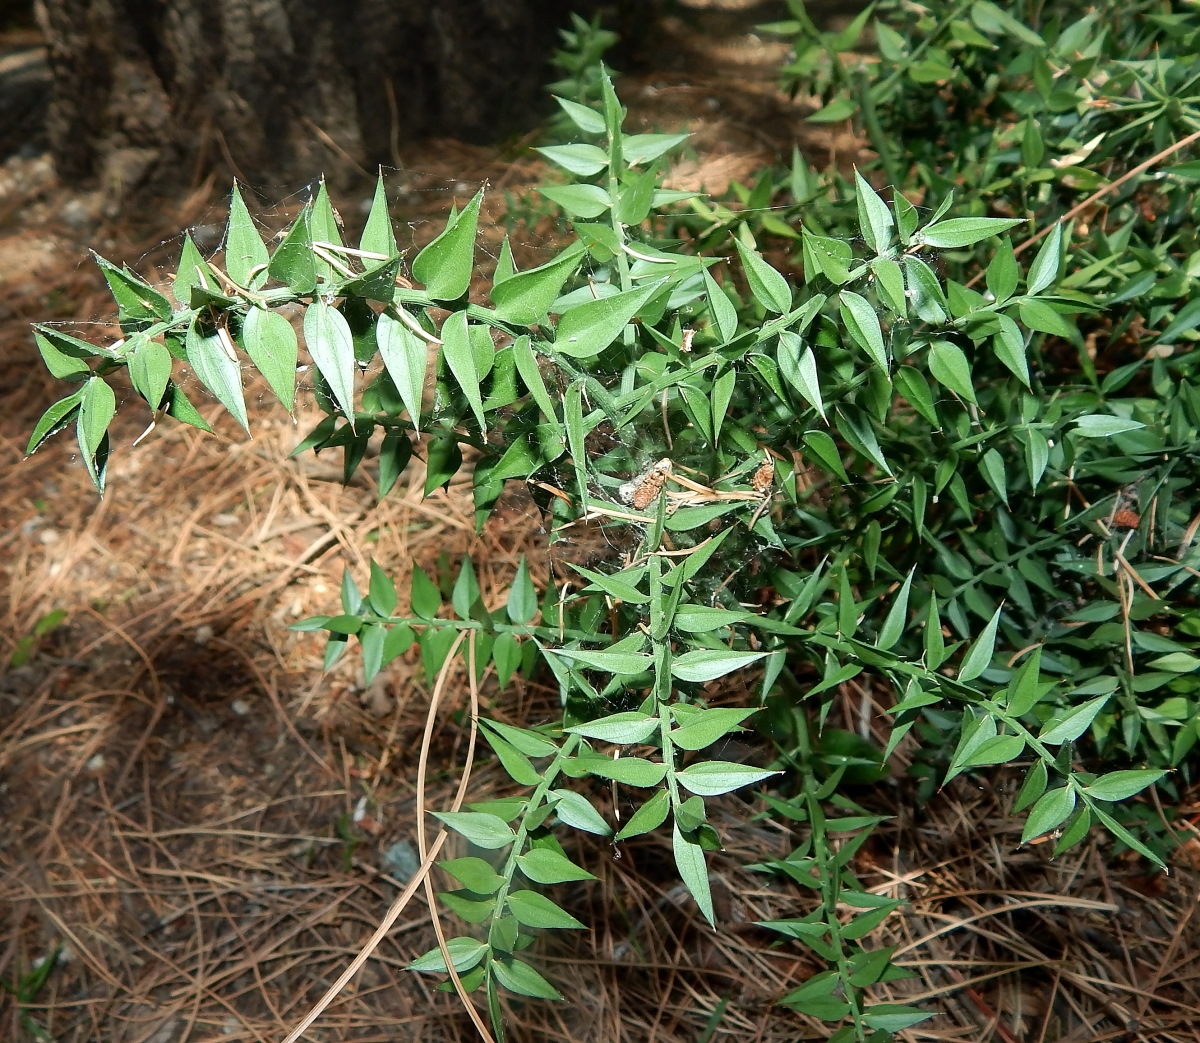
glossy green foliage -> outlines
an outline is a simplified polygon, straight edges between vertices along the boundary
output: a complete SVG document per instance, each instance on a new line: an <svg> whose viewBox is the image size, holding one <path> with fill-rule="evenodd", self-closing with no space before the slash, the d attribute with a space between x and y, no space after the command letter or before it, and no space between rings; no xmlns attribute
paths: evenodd
<svg viewBox="0 0 1200 1043"><path fill-rule="evenodd" d="M343 580L341 610L298 626L328 633L327 665L358 641L366 681L414 646L431 683L456 647L501 682L544 668L561 692L562 720L538 729L484 720L482 739L512 781L514 795L438 816L472 848L442 865L451 885L441 898L469 927L412 964L415 971L457 975L498 1011L499 992L554 999L559 993L525 955L535 931L585 927L565 906L591 875L566 854L569 829L624 840L669 829L677 870L704 918L715 923L707 863L722 841L708 819L708 801L756 786L774 812L807 826L807 840L790 858L760 866L819 894L818 909L771 926L814 950L830 966L783 1001L809 1016L842 1023L840 1039L878 1040L917 1022L924 1012L868 1000L870 986L899 972L863 941L894 907L859 888L848 863L876 821L839 791L842 783L875 781L901 738L921 739L928 786L1007 762L1029 765L1019 802L1027 840L1058 829L1060 850L1097 824L1154 861L1163 851L1130 826L1129 801L1183 762L1197 736L1193 704L1200 626L1182 596L1195 571L1190 525L1200 407L1185 350L1101 374L1088 366L1081 326L1100 309L1080 292L1072 237L1056 224L1026 267L1008 242L1020 223L974 205L917 206L862 174L793 231L798 268L782 271L764 255L752 230L698 199L660 187L665 161L684 136L624 133L624 110L605 76L588 104L563 99L572 139L541 151L562 176L538 191L562 213L567 243L538 267L517 272L507 248L486 292L472 293L480 196L467 200L405 270L380 183L359 248L345 247L323 187L272 251L264 245L235 191L224 258L202 259L186 241L173 305L132 273L106 266L126 339L99 347L39 326L38 345L49 369L73 387L38 423L29 450L71 423L97 485L102 484L116 399L105 378L123 367L155 413L197 423L171 376L181 357L244 427L243 366L257 368L291 409L301 340L275 309L298 305L324 418L296 450L341 448L348 481L377 439L380 495L393 488L416 451L425 456L427 495L450 482L470 449L477 522L483 526L507 482L533 481L551 531L585 521L606 528L626 555L541 592L523 562L503 603L487 602L469 559L430 576L416 566L401 588L381 569ZM894 692L893 733L885 751L823 725L838 688L854 680ZM685 252L667 230L686 206L723 229L718 256ZM774 764L744 764L723 753L729 735L752 724L776 741ZM617 822L598 793L616 792L634 808ZM1183 344L1194 335L1183 310L1164 327ZM1089 772L1075 749L1125 760ZM796 166L793 188L809 193L808 174Z"/></svg>

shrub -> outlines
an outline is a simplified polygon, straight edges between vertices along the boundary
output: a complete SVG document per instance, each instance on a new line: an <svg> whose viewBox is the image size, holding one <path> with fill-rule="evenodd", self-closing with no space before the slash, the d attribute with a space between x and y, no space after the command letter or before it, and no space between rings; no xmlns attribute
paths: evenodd
<svg viewBox="0 0 1200 1043"><path fill-rule="evenodd" d="M598 569L580 567L572 591L537 590L522 564L502 605L484 605L470 560L445 589L414 567L406 598L374 563L364 589L347 573L339 612L297 625L328 634L327 665L358 639L367 680L415 643L431 679L453 654L495 667L499 682L544 666L557 681L564 713L552 727L480 722L480 732L518 794L437 814L476 852L441 864L458 886L441 899L472 926L413 962L417 971L449 974L461 992L483 988L495 1031L502 1033L500 993L554 999L557 991L524 955L536 930L583 927L542 890L591 875L568 858L556 835L562 827L614 835L578 780L604 780L645 793L615 841L669 828L678 872L707 921L714 921L705 856L722 842L706 818L706 799L753 785L807 837L792 854L759 865L819 894L814 910L769 926L813 949L830 967L783 999L800 1013L843 1024L832 1039L880 1040L928 1015L917 1008L870 1002L864 990L901 973L863 940L897 904L864 891L849 862L878 820L844 794L846 781L872 777L906 735L924 744L929 782L1014 761L1025 770L1026 841L1054 831L1056 851L1076 843L1095 822L1153 861L1158 849L1126 828L1124 802L1165 774L1190 745L1168 742L1152 765L1088 771L1075 742L1091 734L1106 761L1142 752L1135 731L1169 735L1179 722L1143 701L1143 657L1162 686L1189 681L1197 616L1169 595L1190 577L1187 559L1150 574L1147 559L1190 538L1183 513L1198 403L1156 372L1135 398L1092 381L1045 381L1046 338L1079 344L1071 316L1096 312L1060 278L1068 230L1056 223L1024 274L1005 235L1020 219L956 214L952 199L924 215L898 191L887 201L858 174L853 234L800 233L804 278L798 286L765 261L744 226L730 240L738 266L685 251L656 216L689 198L661 187L664 159L686 136L623 133L623 112L606 76L598 109L559 99L576 139L540 151L570 177L539 191L571 218L571 241L545 265L519 273L505 244L484 303L470 295L480 195L451 215L443 232L412 259L405 278L381 183L358 248L345 246L323 186L272 252L262 243L235 188L221 265L185 241L170 299L129 271L98 259L116 300L124 339L101 347L42 324L35 335L47 367L76 386L39 421L28 450L72 424L91 477L103 489L116 398L106 378L122 368L155 414L206 426L172 377L183 362L245 428L242 358L262 373L286 409L294 406L297 334L276 308L299 304L323 420L297 450L343 447L347 479L379 437L379 493L385 496L415 453L425 453L427 494L447 484L469 456L480 526L510 481L539 481L551 532L584 522L603 526L628 553ZM885 751L823 726L840 684L859 676L894 694L892 738ZM778 745L774 762L760 767L714 759L713 745L752 720ZM752 677L759 694L741 706L708 705L723 677ZM969 272L986 257L986 295L937 274L943 263ZM437 848L419 830L425 872Z"/></svg>

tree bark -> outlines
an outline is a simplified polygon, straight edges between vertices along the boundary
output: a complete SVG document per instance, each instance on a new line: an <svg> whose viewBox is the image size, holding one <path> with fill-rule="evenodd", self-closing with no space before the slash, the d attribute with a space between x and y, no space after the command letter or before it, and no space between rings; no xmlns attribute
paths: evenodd
<svg viewBox="0 0 1200 1043"><path fill-rule="evenodd" d="M190 181L213 169L256 183L306 179L323 170L335 176L351 164L398 163L396 144L431 135L486 141L513 129L539 108L557 32L573 9L595 7L593 0L251 0L36 0L36 15L48 45L53 82L47 133L61 175L74 180L96 178L129 188L150 177Z"/></svg>

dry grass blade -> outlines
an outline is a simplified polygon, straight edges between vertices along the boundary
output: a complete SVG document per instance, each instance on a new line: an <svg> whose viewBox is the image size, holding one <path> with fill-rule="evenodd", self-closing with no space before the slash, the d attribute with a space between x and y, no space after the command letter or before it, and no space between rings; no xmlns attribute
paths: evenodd
<svg viewBox="0 0 1200 1043"><path fill-rule="evenodd" d="M467 631L460 631L443 664L432 697L418 766L416 828L419 855L426 861L425 804L425 787L429 745L444 684L450 672L457 652ZM482 1039L489 1043L494 1043L491 1034L467 992L455 968L440 921L432 880L426 874L424 883L431 920L448 973L456 992ZM475 656L475 631L471 630L468 641L468 676L471 701L471 727L465 766L451 811L458 811L464 799L473 760L477 736L479 703Z"/></svg>

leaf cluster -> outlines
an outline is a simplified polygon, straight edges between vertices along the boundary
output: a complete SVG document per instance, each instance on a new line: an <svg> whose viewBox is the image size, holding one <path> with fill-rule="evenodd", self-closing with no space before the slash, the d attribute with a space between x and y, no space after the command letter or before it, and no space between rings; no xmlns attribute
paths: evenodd
<svg viewBox="0 0 1200 1043"><path fill-rule="evenodd" d="M841 792L850 781L874 777L905 735L921 741L927 786L1007 762L1024 768L1025 841L1053 832L1057 851L1076 843L1094 823L1156 862L1163 851L1133 830L1121 805L1183 764L1197 737L1194 693L1200 617L1186 597L1196 567L1189 527L1200 399L1184 380L1190 358L1161 355L1103 374L1091 367L1081 326L1102 311L1080 288L1072 228L1056 222L1025 269L1009 239L1024 219L957 204L949 191L931 208L857 174L794 232L802 278L792 279L766 259L745 223L713 255L688 252L670 232L682 204L734 231L708 202L662 188L663 164L685 135L625 134L623 109L606 75L595 106L559 98L573 140L540 151L564 176L538 191L570 221L570 240L544 264L519 272L507 241L484 293L475 274L479 194L450 214L443 232L406 263L395 238L381 180L359 245L346 245L323 185L272 251L261 239L235 187L223 257L204 259L186 239L170 298L128 271L98 259L118 306L123 339L95 346L43 325L34 334L48 368L76 386L38 422L29 451L71 424L95 483L102 488L117 400L108 379L122 368L155 416L206 426L175 380L183 365L246 427L242 367L259 370L286 409L294 408L301 338L279 309L296 306L323 419L296 450L342 448L348 481L377 439L379 495L387 495L413 457L424 456L429 495L469 464L480 526L509 481L539 489L551 531L588 521L613 531L628 554L539 593L523 563L502 606L486 604L471 562L433 576L413 567L405 607L393 579L373 563L365 594L347 574L339 612L298 625L328 634L327 666L358 639L368 680L415 644L430 680L465 639L478 672L493 663L500 683L543 666L559 685L563 718L544 729L483 721L484 738L518 794L439 816L469 847L442 866L455 885L441 899L471 927L412 966L484 990L498 1032L502 992L553 999L558 993L526 957L537 930L584 926L542 890L588 880L559 839L564 827L625 840L669 828L677 870L705 918L714 921L707 863L722 841L708 820L707 801L757 785L774 812L808 827L807 839L789 858L761 866L818 893L817 910L774 926L829 961L829 969L784 1000L804 1013L842 1024L833 1039L885 1039L923 1014L865 1000L862 991L896 973L887 950L865 950L861 939L892 910L854 881L848 862L876 821ZM824 725L837 689L858 677L895 692L891 741L882 752ZM753 719L777 742L776 763L759 767L720 758L721 742ZM633 815L610 825L601 792L633 793ZM1119 766L1090 772L1079 743ZM1073 348L1076 369L1052 359Z"/></svg>

